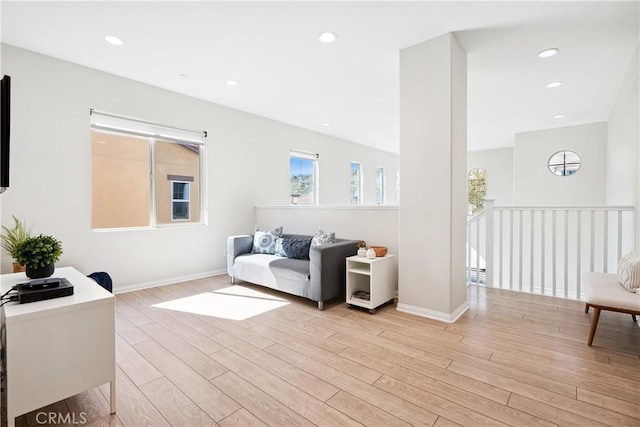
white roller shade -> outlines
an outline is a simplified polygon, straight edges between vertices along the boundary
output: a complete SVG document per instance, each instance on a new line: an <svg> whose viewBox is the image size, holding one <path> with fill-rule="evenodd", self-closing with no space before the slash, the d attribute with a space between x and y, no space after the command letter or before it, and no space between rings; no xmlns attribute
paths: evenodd
<svg viewBox="0 0 640 427"><path fill-rule="evenodd" d="M102 130L128 133L136 135L151 137L178 142L186 142L204 145L206 141L207 131L193 131L154 123L143 120L119 116L114 114L97 111L98 110L90 110L92 128Z"/></svg>
<svg viewBox="0 0 640 427"><path fill-rule="evenodd" d="M290 152L290 156L298 158L313 160L317 160L319 158L319 154L317 153L313 153L297 150L291 149Z"/></svg>

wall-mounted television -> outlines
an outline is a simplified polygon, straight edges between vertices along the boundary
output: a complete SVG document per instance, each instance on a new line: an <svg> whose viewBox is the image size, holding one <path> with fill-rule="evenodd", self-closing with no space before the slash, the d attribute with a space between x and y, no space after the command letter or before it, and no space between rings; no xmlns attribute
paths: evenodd
<svg viewBox="0 0 640 427"><path fill-rule="evenodd" d="M11 81L10 76L5 75L0 82L0 193L4 192L9 186L9 180L10 176L9 172L10 162L10 103Z"/></svg>

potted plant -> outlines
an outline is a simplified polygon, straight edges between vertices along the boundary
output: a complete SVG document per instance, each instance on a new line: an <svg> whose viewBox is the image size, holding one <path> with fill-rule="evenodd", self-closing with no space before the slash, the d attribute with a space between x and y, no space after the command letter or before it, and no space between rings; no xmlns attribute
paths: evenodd
<svg viewBox="0 0 640 427"><path fill-rule="evenodd" d="M15 216L12 216L14 223L13 227L2 226L2 232L0 235L0 246L14 259L13 266L13 272L24 272L26 267L17 261L17 247L28 238L31 237L30 230L27 230L26 224Z"/></svg>
<svg viewBox="0 0 640 427"><path fill-rule="evenodd" d="M19 244L16 249L16 260L20 263L26 266L26 275L32 279L48 277L52 275L55 269L54 263L59 260L62 253L62 243L53 236L41 234L35 237L29 237Z"/></svg>

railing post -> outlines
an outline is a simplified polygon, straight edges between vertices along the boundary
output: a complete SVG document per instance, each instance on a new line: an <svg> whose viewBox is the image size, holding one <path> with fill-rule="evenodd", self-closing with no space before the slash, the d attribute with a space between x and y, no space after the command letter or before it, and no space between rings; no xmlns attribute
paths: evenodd
<svg viewBox="0 0 640 427"><path fill-rule="evenodd" d="M493 279L493 274L494 266L493 262L494 256L494 199L485 199L485 242L486 246L485 259L485 275L486 285L492 287L494 286Z"/></svg>
<svg viewBox="0 0 640 427"><path fill-rule="evenodd" d="M472 227L469 223L467 226L467 258L466 262L467 282L467 287L471 282L471 258L472 260L471 253L472 246L471 243L471 233Z"/></svg>

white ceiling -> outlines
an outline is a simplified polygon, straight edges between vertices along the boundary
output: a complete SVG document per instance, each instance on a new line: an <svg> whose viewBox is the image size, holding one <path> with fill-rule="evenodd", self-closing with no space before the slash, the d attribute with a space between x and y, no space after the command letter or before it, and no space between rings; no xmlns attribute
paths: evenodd
<svg viewBox="0 0 640 427"><path fill-rule="evenodd" d="M217 103L387 151L399 151L399 50L453 30L468 54L468 147L473 150L512 146L515 133L606 120L638 42L638 2L309 2L15 2L2 1L2 42ZM328 30L338 34L337 42L325 45L317 41L318 33ZM547 47L560 47L559 55L541 60L535 54ZM125 42L120 47L105 43L105 35L116 35ZM559 79L565 85L547 90L546 84ZM230 88L225 81L236 80L240 85ZM566 114L565 119L552 119L556 114Z"/></svg>

